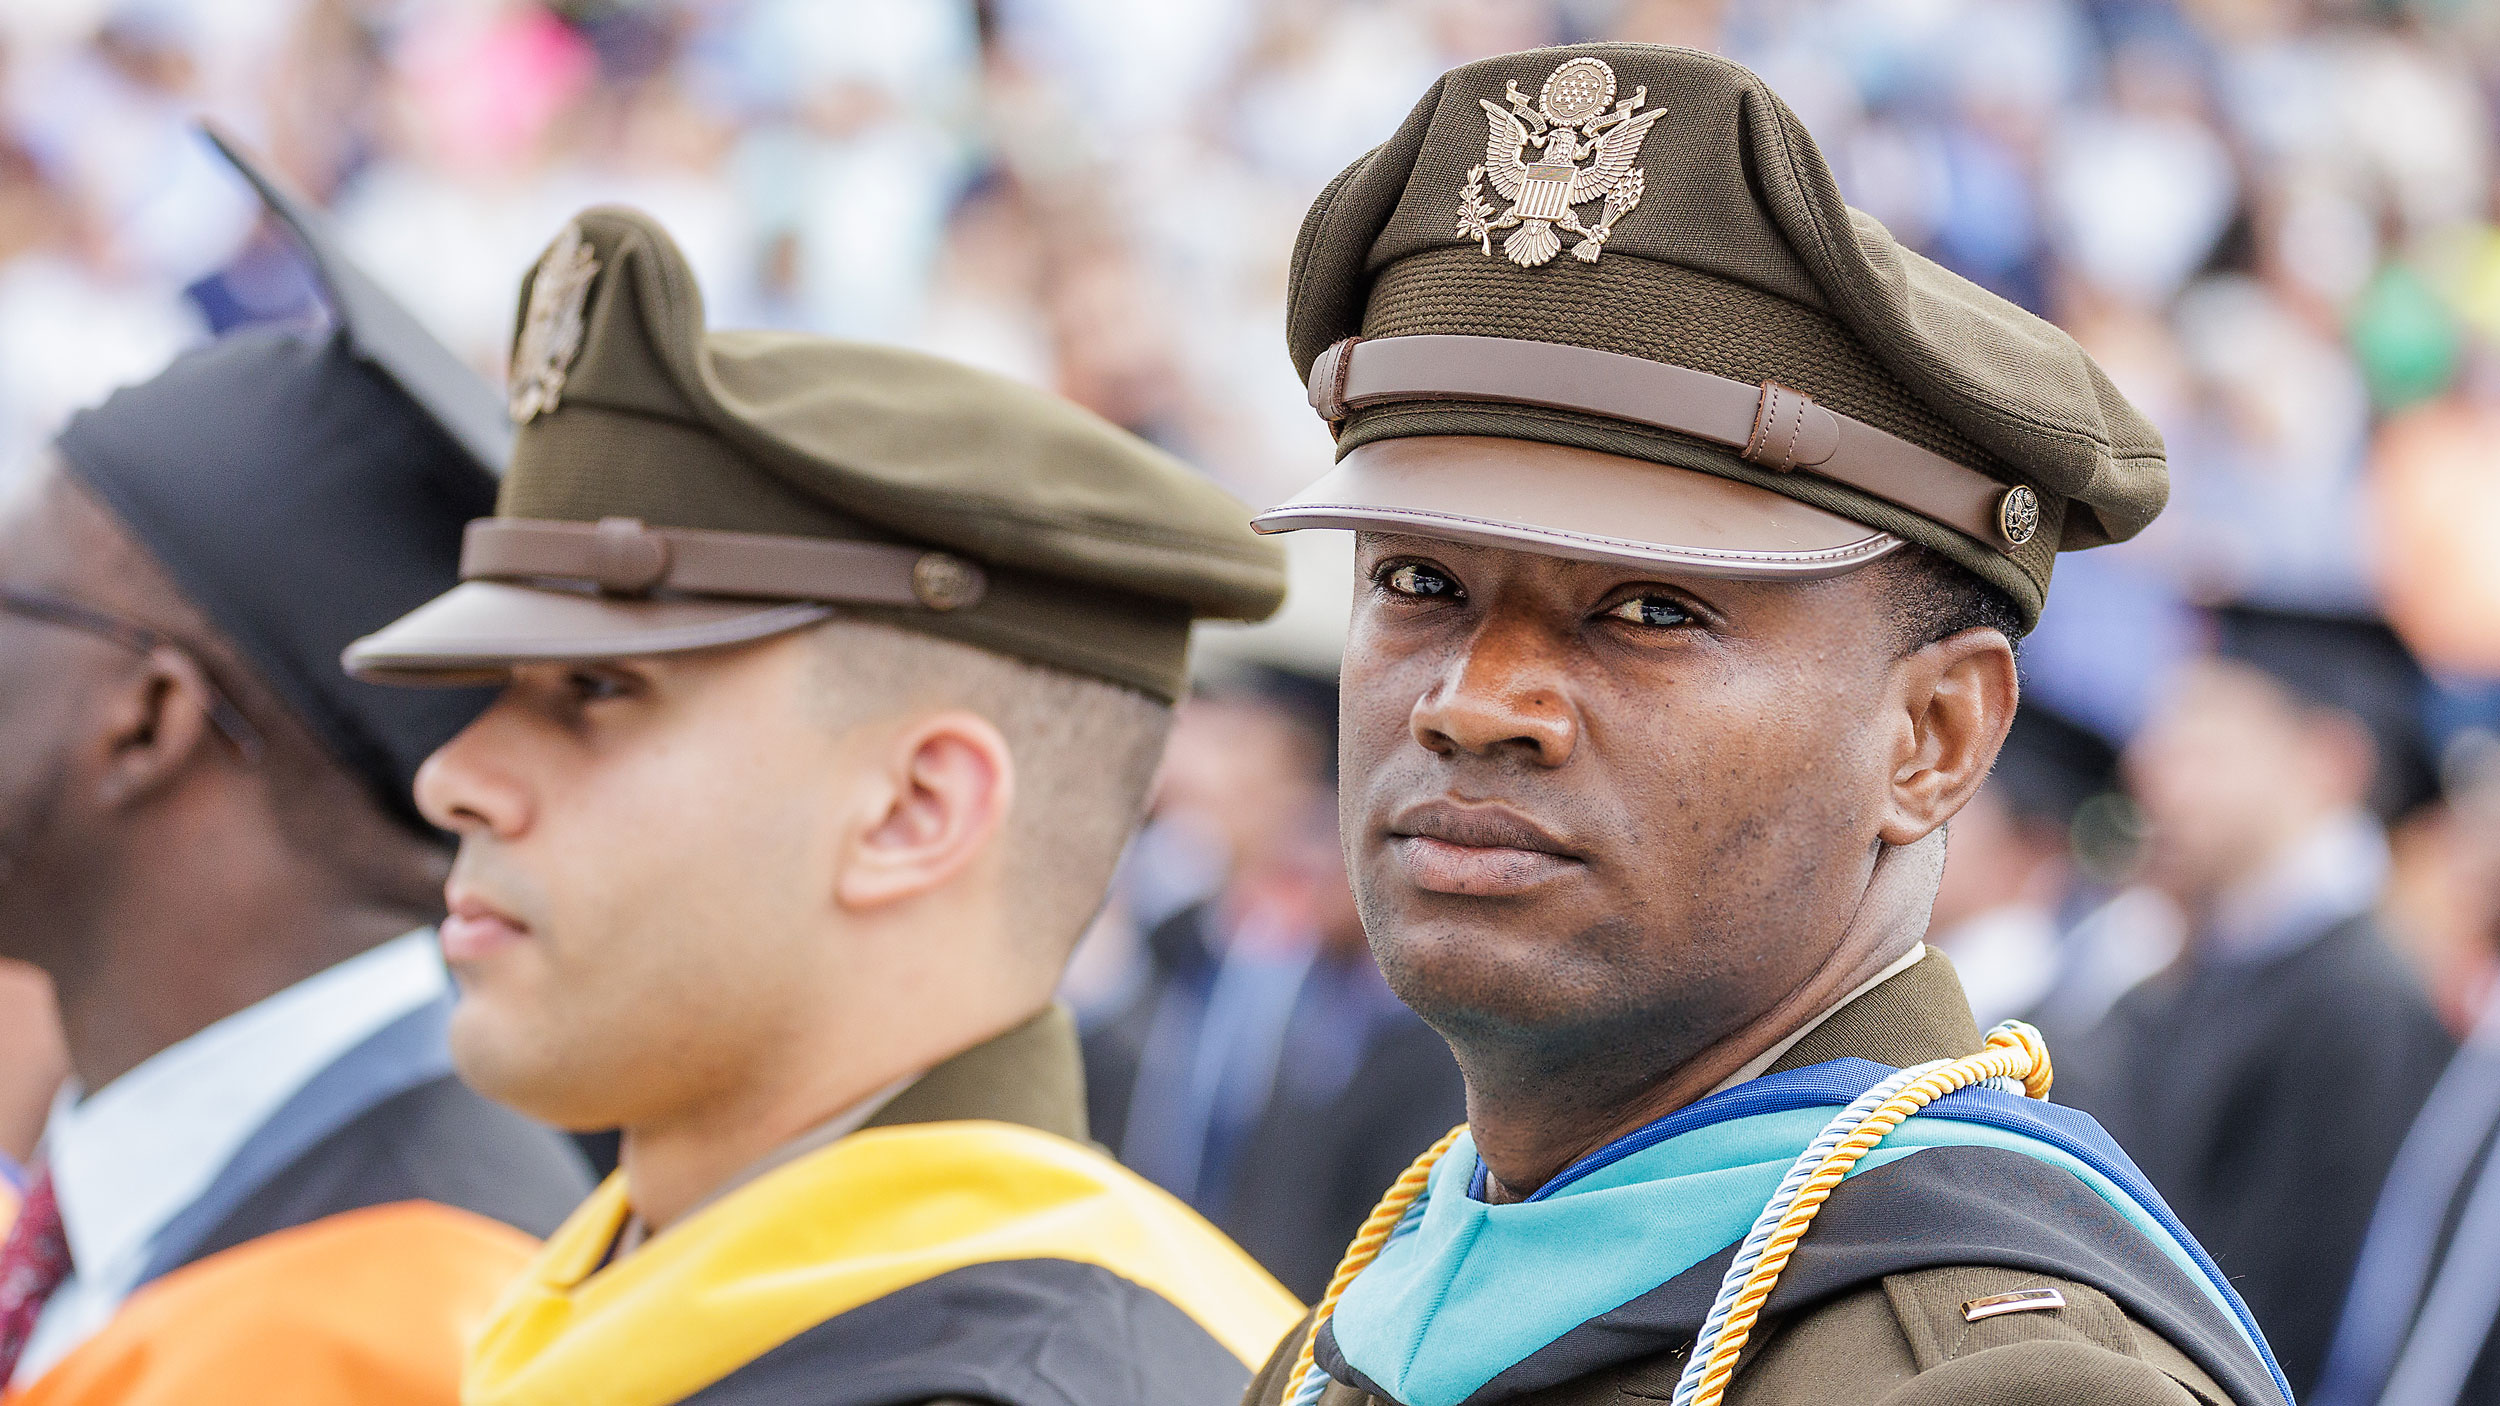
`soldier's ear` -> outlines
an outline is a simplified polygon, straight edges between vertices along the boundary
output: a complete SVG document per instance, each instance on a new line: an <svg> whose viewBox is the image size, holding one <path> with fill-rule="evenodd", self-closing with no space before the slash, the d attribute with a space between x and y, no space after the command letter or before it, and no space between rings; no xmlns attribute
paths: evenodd
<svg viewBox="0 0 2500 1406"><path fill-rule="evenodd" d="M1011 751L996 727L978 715L958 708L926 717L898 735L886 750L867 823L847 845L838 873L835 898L843 908L857 912L885 907L935 893L962 878L994 850L1014 800L1015 777Z"/></svg>
<svg viewBox="0 0 2500 1406"><path fill-rule="evenodd" d="M1900 719L1886 813L1877 834L1888 845L1915 844L1946 823L1980 789L2001 748L2019 701L2018 675L2011 643L1996 630L1975 627L1902 657L1892 670L1893 702Z"/></svg>

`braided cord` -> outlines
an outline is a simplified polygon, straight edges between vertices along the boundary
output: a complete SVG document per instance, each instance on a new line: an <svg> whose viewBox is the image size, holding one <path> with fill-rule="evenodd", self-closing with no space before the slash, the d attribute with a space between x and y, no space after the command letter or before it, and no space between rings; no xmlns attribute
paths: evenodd
<svg viewBox="0 0 2500 1406"><path fill-rule="evenodd" d="M1701 1346L1717 1341L1743 1287L1760 1261L1770 1241L1808 1181L1845 1138L1877 1109L1892 1099L1912 1080L1946 1062L1938 1061L1895 1072L1872 1087L1828 1123L1812 1144L1797 1158L1739 1246L1696 1341L1695 1357L1701 1356ZM1699 1374L1687 1370L1680 1379L1671 1406L1692 1406L1692 1395L1699 1390Z"/></svg>
<svg viewBox="0 0 2500 1406"><path fill-rule="evenodd" d="M1673 1406L1720 1406L1746 1341L1791 1256L1830 1193L1856 1163L1904 1120L1948 1092L1983 1083L2045 1099L2052 1081L2051 1057L2035 1028L2010 1020L1991 1032L1981 1053L1958 1060L1932 1062L1896 1072L1874 1086L1835 1117L1795 1161L1738 1250L1673 1395ZM1398 1177L1358 1231L1326 1288L1288 1376L1287 1406L1314 1406L1328 1379L1316 1369L1316 1338L1346 1290L1413 1216L1436 1165L1468 1128L1461 1123L1424 1152Z"/></svg>
<svg viewBox="0 0 2500 1406"><path fill-rule="evenodd" d="M1674 1406L1720 1406L1750 1332L1795 1249L1829 1195L1856 1163L1904 1120L1946 1093L1981 1082L2018 1079L2026 1096L2045 1099L2052 1082L2052 1061L2037 1031L2026 1024L2009 1020L1992 1031L1982 1052L1965 1058L1906 1070L1884 1081L1833 1120L1793 1166L1762 1217L1776 1221L1764 1236L1760 1219L1733 1263L1673 1395ZM1879 1093L1882 1100L1866 1112L1860 1110Z"/></svg>
<svg viewBox="0 0 2500 1406"><path fill-rule="evenodd" d="M1316 1371L1315 1352L1320 1328L1329 1320L1339 1299L1357 1276L1376 1259L1427 1188L1433 1168L1468 1128L1464 1122L1448 1132L1410 1164L1387 1191L1352 1239L1320 1300L1288 1381L1295 1385L1284 1399L1293 1406L1308 1406L1323 1390L1326 1377Z"/></svg>

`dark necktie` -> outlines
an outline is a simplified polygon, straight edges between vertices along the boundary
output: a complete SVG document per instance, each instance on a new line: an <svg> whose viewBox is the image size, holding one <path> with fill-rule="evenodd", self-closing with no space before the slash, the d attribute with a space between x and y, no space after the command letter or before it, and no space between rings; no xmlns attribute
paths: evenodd
<svg viewBox="0 0 2500 1406"><path fill-rule="evenodd" d="M4 1242L0 1242L0 1388L8 1382L49 1296L71 1274L72 1260L49 1168L39 1171Z"/></svg>

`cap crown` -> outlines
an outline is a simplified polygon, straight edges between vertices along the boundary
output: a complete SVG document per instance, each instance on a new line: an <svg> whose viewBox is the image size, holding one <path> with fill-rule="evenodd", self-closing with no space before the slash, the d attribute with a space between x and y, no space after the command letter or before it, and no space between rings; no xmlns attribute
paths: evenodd
<svg viewBox="0 0 2500 1406"><path fill-rule="evenodd" d="M2160 436L2065 332L1900 246L1877 221L1847 206L1813 141L1779 97L1744 67L1692 49L1607 43L1503 55L1445 73L1388 140L1338 176L1309 211L1295 250L1289 293L1288 348L1303 374L1338 338L1446 333L1568 343L1684 366L1749 383L1770 380L2008 485L2029 485L2039 497L2039 529L2009 551L1813 474L1775 472L1701 439L1564 410L1455 401L1360 410L1339 423L1340 449L1403 434L1499 434L1605 450L1752 482L1935 548L2003 588L2033 617L2044 599L2054 552L2128 538L2160 511L2168 486ZM1606 225L1592 248L1559 238L1550 250L1483 227L1505 214L1552 214L1561 200L1583 231Z"/></svg>
<svg viewBox="0 0 2500 1406"><path fill-rule="evenodd" d="M986 372L907 350L776 331L707 331L692 273L664 231L640 212L605 206L581 214L524 284L516 332L514 406L525 413L498 509L506 517L586 521L629 516L652 526L904 543L954 551L979 562L994 584L975 606L939 614L860 607L898 623L1172 696L1183 683L1187 626L1194 617L1264 618L1283 598L1282 554L1249 532L1247 509L1182 463L1064 399ZM549 279L563 280L564 307L538 295Z"/></svg>

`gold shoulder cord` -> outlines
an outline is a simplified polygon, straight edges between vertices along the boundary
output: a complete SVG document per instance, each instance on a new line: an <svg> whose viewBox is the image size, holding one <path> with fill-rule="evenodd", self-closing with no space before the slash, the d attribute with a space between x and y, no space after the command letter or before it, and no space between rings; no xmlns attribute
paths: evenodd
<svg viewBox="0 0 2500 1406"><path fill-rule="evenodd" d="M1951 1091L1994 1079L2019 1080L2025 1096L2045 1100L2053 1078L2050 1056L2037 1030L2021 1022L2009 1020L1992 1031L1979 1054L1900 1072L1870 1092L1880 1100L1869 1110L1864 1099L1843 1112L1795 1165L1757 1224L1769 1223L1768 1235L1750 1234L1728 1274L1673 1397L1674 1406L1720 1406L1750 1333L1795 1249L1830 1194L1856 1164L1904 1120ZM1467 1127L1463 1124L1443 1136L1400 1175L1351 1242L1317 1307L1294 1364L1286 1406L1311 1406L1328 1379L1315 1368L1317 1334L1352 1281L1374 1261L1426 1187L1433 1169Z"/></svg>

